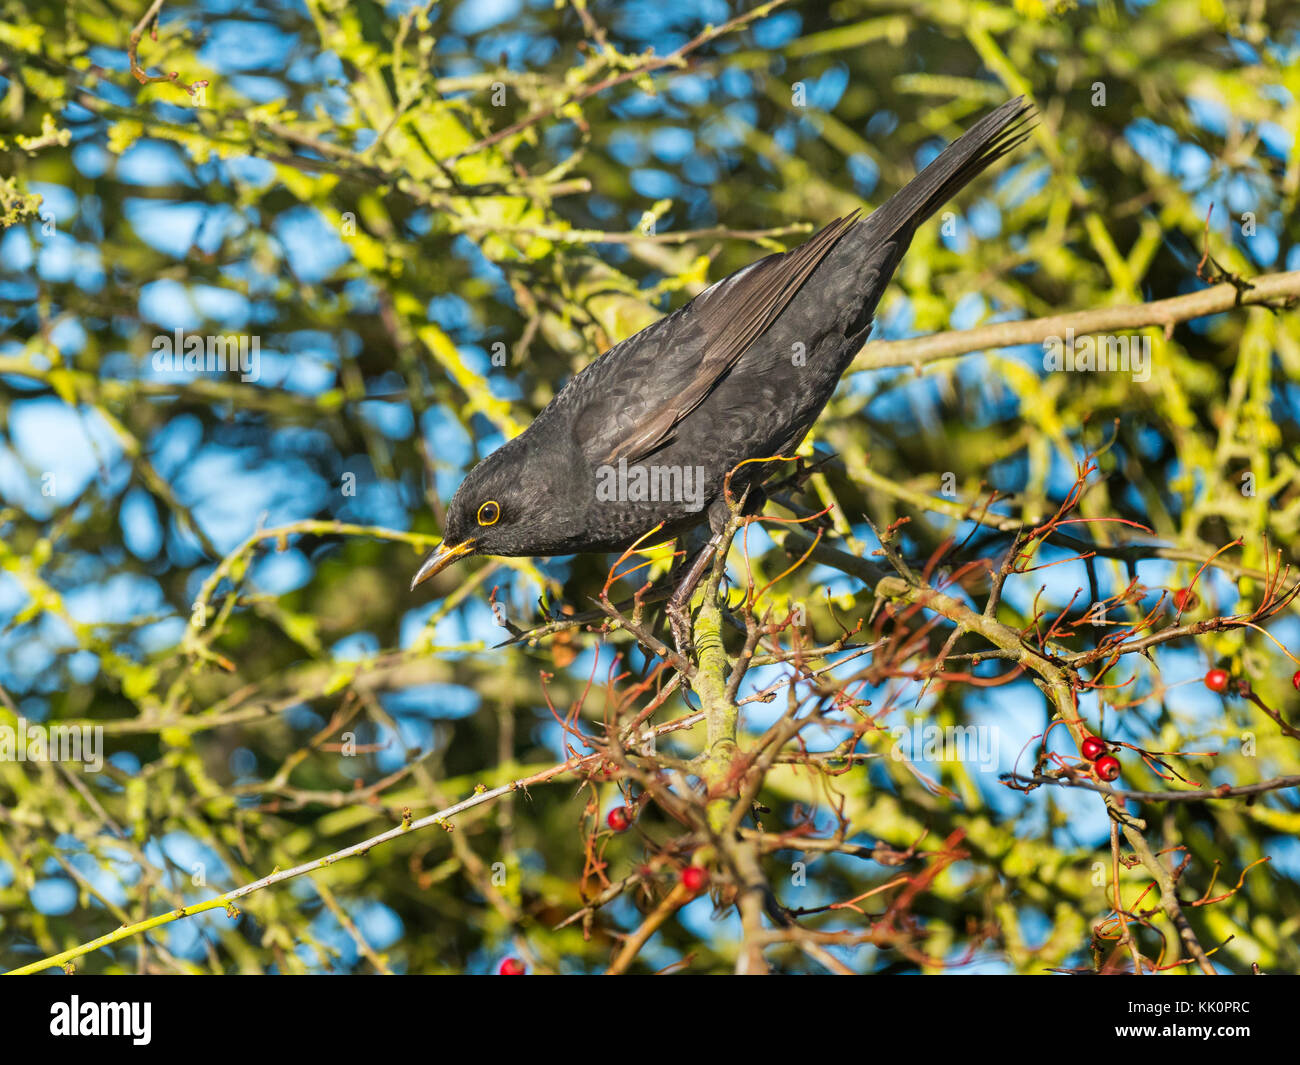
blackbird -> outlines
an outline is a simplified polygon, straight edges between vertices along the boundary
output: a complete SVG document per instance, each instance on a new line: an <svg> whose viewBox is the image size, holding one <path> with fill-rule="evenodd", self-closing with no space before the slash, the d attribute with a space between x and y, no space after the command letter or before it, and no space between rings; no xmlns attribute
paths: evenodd
<svg viewBox="0 0 1300 1065"><path fill-rule="evenodd" d="M412 582L412 589L460 558L473 555L542 556L624 550L660 523L659 541L681 536L707 519L716 536L725 522L724 477L745 460L790 454L810 429L870 331L877 303L918 227L965 185L1025 140L1031 107L1020 97L989 112L879 208L863 219L856 212L835 220L794 250L768 256L717 282L684 306L607 351L568 382L523 433L498 448L469 472L447 507L443 545L424 560ZM761 481L774 467L752 462L732 475L731 495L761 499Z"/></svg>

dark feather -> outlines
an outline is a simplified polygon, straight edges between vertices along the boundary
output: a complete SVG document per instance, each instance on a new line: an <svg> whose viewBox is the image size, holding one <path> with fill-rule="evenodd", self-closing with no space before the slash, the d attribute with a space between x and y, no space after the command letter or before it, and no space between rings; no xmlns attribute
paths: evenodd
<svg viewBox="0 0 1300 1065"><path fill-rule="evenodd" d="M789 252L771 255L708 289L688 305L694 314L693 328L709 338L693 374L669 402L653 410L626 430L626 434L606 456L605 461L612 463L623 457L632 463L657 449L670 439L673 426L695 409L759 336L771 325L837 242L857 220L857 211L831 222L801 246Z"/></svg>

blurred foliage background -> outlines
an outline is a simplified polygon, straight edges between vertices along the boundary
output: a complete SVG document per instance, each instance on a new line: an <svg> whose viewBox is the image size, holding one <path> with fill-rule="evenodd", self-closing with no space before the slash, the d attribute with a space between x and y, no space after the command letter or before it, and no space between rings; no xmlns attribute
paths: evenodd
<svg viewBox="0 0 1300 1065"><path fill-rule="evenodd" d="M521 428L587 361L719 278L853 207L878 205L991 105L1026 92L1041 112L1031 143L921 231L882 304L875 335L894 339L1004 319L1154 300L1196 290L1202 249L1240 276L1300 269L1300 7L1278 0L794 2L755 14L729 3L291 0L168 2L138 45L145 85L131 75L127 50L145 2L0 0L0 690L0 721L102 725L106 771L0 761L0 968L26 964L138 919L305 861L565 757L553 715L596 681L583 715L595 720L615 647L646 668L634 646L581 632L507 649L488 596L525 627L547 607L587 609L610 559L480 560L411 595L406 585L466 468ZM883 525L910 514L905 550L919 559L972 527L918 495L970 503L997 487L1007 514L1049 514L1073 484L1076 462L1107 443L1083 515L1125 517L1204 557L1240 536L1234 560L1259 568L1273 548L1297 563L1300 330L1295 314L1249 308L1152 331L1152 375L1044 373L1039 347L983 353L918 369L870 371L870 346L809 441L840 458L808 491L859 554L877 546L863 514ZM604 909L592 930L551 928L580 906L588 801L569 778L474 809L450 832L417 833L245 900L235 920L218 910L85 956L85 970L491 972L506 953L547 971L597 972L645 899L624 896ZM1044 698L1025 680L905 699L882 726L980 723L998 738L997 766L926 764L946 798L891 758L836 781L859 842L930 848L961 827L972 856L945 869L914 906L925 953L959 971L1032 972L1090 962L1090 929L1108 914L1109 824L1096 795L1009 791L996 779L1048 724ZM1237 629L1159 648L1114 706L1085 698L1084 715L1111 736L1155 750L1215 752L1176 760L1190 780L1243 783L1297 770L1297 747L1248 702L1206 692L1198 678L1220 663L1293 717L1292 663L1264 633ZM1187 846L1186 897L1229 889L1258 857L1240 892L1191 916L1222 971L1300 971L1300 809L1286 790L1247 804L1177 804L1152 820L1153 844ZM736 954L737 918L703 896L662 927L638 965L725 972ZM809 908L861 894L896 874L861 858L784 852L766 860L782 902ZM156 369L154 341L175 332L258 338L258 379ZM804 567L781 589L823 640L873 604L858 582L825 567ZM1076 561L1009 583L1000 617L1027 625L1037 590L1059 611L1090 578ZM628 874L670 826L649 810L634 833L600 840L614 878ZM819 794L804 778L774 772L764 793L771 825L794 825ZM1211 572L1201 579L1199 617L1249 608L1259 583ZM1197 565L1149 558L1131 569L1150 593L1186 585ZM859 972L934 970L869 943L841 953ZM755 527L749 550L768 579L788 563ZM1124 587L1131 570L1104 562L1093 597ZM1278 642L1300 649L1294 611L1269 625ZM801 954L773 951L784 972L818 968ZM1135 759L1125 784L1164 786ZM881 701L908 682L886 678L862 695ZM1140 869L1120 872L1130 900L1146 882ZM598 816L622 800L603 782ZM1006 543L981 533L971 553ZM755 669L745 692L776 675Z"/></svg>

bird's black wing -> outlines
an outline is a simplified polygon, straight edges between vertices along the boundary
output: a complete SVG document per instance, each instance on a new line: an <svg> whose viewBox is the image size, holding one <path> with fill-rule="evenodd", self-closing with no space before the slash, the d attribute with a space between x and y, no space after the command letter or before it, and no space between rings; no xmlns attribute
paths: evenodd
<svg viewBox="0 0 1300 1065"><path fill-rule="evenodd" d="M670 441L675 426L700 404L736 363L746 350L777 318L827 254L858 218L856 211L830 223L806 242L789 252L768 256L711 287L677 313L693 338L703 338L703 350L685 375L669 381L662 374L673 360L663 359L658 368L661 374L651 389L661 397L636 413L630 424L620 424L616 439L609 441L604 462L636 461ZM673 342L687 338L674 335L666 319L654 340ZM652 364L643 368L654 376L656 367ZM640 361L631 351L629 363ZM636 344L638 336L625 343Z"/></svg>

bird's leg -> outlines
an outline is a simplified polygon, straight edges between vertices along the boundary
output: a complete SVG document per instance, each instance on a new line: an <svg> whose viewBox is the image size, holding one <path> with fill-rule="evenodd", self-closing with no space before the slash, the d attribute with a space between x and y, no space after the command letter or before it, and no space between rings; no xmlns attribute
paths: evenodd
<svg viewBox="0 0 1300 1065"><path fill-rule="evenodd" d="M715 534L701 550L674 590L666 605L665 610L670 622L677 651L684 658L688 658L693 645L689 614L689 605L694 592L713 558L721 542L720 534Z"/></svg>
<svg viewBox="0 0 1300 1065"><path fill-rule="evenodd" d="M699 553L675 589L666 605L665 611L670 622L677 650L684 658L688 658L693 646L689 613L690 601L707 568L713 560L723 540L731 518L731 512L725 500L717 499L708 509L708 521L713 535ZM742 514L750 515L761 512L767 497L760 485L752 485L745 488L739 503Z"/></svg>

